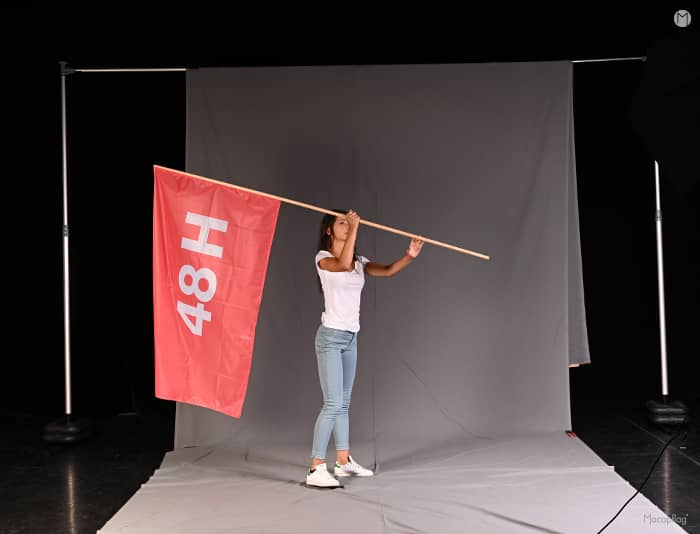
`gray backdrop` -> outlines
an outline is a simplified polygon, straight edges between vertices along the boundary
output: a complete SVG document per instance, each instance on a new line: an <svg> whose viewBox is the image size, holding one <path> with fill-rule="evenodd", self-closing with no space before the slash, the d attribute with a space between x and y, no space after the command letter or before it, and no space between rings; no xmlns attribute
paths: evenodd
<svg viewBox="0 0 700 534"><path fill-rule="evenodd" d="M466 441L570 429L568 364L589 362L582 287L575 171L572 100L572 66L570 62L530 62L524 63L226 68L199 69L188 72L187 171L330 209L353 208L365 219L487 254L487 261L428 244L414 263L394 278L368 279L363 293L357 376L350 409L351 449L361 463L383 465L444 453ZM272 249L259 318L247 399L240 419L182 403L177 404L175 448L204 445L243 449L247 455L268 459L291 458L303 465L310 454L313 426L322 403L313 340L323 310L313 262L322 214L283 203ZM404 254L408 238L361 225L357 251L375 261L389 263ZM332 437L328 454L335 457Z"/></svg>

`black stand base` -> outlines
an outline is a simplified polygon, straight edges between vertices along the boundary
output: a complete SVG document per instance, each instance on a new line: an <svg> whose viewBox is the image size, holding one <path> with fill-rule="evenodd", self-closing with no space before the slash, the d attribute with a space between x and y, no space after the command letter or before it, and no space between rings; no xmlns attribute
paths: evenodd
<svg viewBox="0 0 700 534"><path fill-rule="evenodd" d="M661 402L653 400L647 401L646 405L648 412L648 417L651 422L655 424L664 424L668 425L679 424L683 424L688 417L688 408L682 402L678 401L669 402L665 399Z"/></svg>
<svg viewBox="0 0 700 534"><path fill-rule="evenodd" d="M80 441L90 436L92 432L90 422L86 419L72 419L69 415L63 417L44 426L43 439L48 442L65 443L71 443Z"/></svg>

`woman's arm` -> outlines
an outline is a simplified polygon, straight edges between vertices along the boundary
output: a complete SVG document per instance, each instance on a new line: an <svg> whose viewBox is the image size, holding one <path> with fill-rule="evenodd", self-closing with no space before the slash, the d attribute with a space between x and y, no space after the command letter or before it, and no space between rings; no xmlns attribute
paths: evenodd
<svg viewBox="0 0 700 534"><path fill-rule="evenodd" d="M340 219L341 227L347 225L347 234L344 245L339 257L325 258L318 262L321 268L328 271L337 272L349 271L353 269L355 261L354 252L357 235L359 228L360 216L351 209L344 219Z"/></svg>
<svg viewBox="0 0 700 534"><path fill-rule="evenodd" d="M393 276L402 270L407 266L419 255L423 245L423 241L418 239L412 239L406 254L394 262L388 265L385 265L374 262L367 263L365 267L365 272L371 276L380 277L389 277Z"/></svg>

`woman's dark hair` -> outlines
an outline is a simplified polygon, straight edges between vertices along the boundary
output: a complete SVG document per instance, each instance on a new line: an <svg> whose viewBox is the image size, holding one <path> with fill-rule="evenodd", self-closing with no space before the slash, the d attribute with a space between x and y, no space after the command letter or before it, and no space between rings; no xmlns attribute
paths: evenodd
<svg viewBox="0 0 700 534"><path fill-rule="evenodd" d="M332 234L332 229L337 217L331 214L325 214L320 225L320 232L317 249L316 253L321 250L329 251L330 249L332 236L327 233L327 230L330 229ZM342 209L332 209L333 212L347 214L350 210ZM317 281L319 289L322 293L322 287L320 279L317 273ZM357 249L355 246L354 255L355 260L357 260Z"/></svg>

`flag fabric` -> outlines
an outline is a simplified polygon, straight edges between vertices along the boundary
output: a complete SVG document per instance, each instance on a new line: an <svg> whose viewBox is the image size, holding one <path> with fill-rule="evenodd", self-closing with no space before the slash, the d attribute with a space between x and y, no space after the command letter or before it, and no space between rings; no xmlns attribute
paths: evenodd
<svg viewBox="0 0 700 534"><path fill-rule="evenodd" d="M256 327L270 252L278 217L280 201L201 177L154 165L153 250L153 287L156 397L201 406L238 418L244 405L253 353Z"/></svg>

